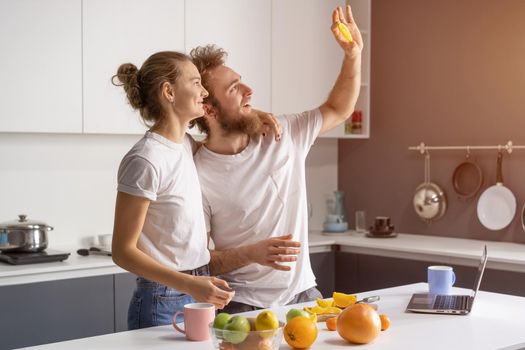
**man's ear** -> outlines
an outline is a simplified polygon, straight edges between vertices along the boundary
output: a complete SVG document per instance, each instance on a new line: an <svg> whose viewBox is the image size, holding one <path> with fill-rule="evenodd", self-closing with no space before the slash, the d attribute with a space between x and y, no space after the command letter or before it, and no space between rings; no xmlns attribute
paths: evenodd
<svg viewBox="0 0 525 350"><path fill-rule="evenodd" d="M212 104L204 103L203 105L204 113L205 111L204 117L208 119L216 119L217 115L217 113L216 108L211 105Z"/></svg>
<svg viewBox="0 0 525 350"><path fill-rule="evenodd" d="M170 103L174 103L175 101L175 95L174 90L172 86L169 82L164 82L161 86L161 95L164 99Z"/></svg>

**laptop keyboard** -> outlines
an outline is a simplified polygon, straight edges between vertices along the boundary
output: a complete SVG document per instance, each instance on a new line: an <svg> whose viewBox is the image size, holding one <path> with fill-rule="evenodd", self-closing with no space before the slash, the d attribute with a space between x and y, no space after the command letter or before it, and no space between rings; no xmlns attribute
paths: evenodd
<svg viewBox="0 0 525 350"><path fill-rule="evenodd" d="M466 310L467 308L470 297L466 295L437 295L433 305L433 309L454 310Z"/></svg>

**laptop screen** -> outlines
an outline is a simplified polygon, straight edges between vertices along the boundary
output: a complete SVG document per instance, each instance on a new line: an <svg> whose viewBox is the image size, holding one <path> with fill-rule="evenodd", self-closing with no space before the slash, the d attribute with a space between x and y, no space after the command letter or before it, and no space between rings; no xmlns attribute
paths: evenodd
<svg viewBox="0 0 525 350"><path fill-rule="evenodd" d="M478 270L473 290L474 294L471 296L475 297L476 294L480 286L480 285L485 268L487 261L487 247L485 244L484 248L483 255L482 255L480 263L478 267Z"/></svg>

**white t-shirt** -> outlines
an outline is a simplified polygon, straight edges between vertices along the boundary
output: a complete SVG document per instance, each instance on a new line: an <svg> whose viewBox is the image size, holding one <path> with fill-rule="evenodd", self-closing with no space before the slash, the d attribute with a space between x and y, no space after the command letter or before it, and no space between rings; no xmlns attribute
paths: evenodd
<svg viewBox="0 0 525 350"><path fill-rule="evenodd" d="M235 290L235 295L233 300L258 307L272 307L285 304L291 301L295 295L316 285L309 258L308 240L307 205L305 175L305 160L308 152L322 126L322 117L318 109L300 114L279 116L283 129L281 141L263 142L262 137L253 137L243 151L234 155L219 155L202 146L197 152L194 157L201 185L207 230L211 233L217 251L254 243L263 239L292 233L294 240L302 242L301 252L296 262L290 264L292 271L279 271L269 267L256 264L250 264L222 276Z"/></svg>
<svg viewBox="0 0 525 350"><path fill-rule="evenodd" d="M158 134L148 131L142 139L138 141L124 157L120 165L118 173L118 191L146 198L151 201L147 213L142 231L138 241L138 248L153 259L162 264L178 271L191 270L209 263L210 257L207 247L207 234L202 207L202 196L198 177L192 155L192 142L187 134L182 144L175 143Z"/></svg>

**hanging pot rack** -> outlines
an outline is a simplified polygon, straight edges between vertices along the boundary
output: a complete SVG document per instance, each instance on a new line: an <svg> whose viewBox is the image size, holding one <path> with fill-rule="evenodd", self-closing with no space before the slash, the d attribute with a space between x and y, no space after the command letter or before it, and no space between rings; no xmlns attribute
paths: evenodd
<svg viewBox="0 0 525 350"><path fill-rule="evenodd" d="M419 151L422 155L432 150L466 150L468 153L472 150L496 150L500 151L505 150L510 155L514 149L525 149L525 145L513 145L512 141L508 141L505 145L485 146L472 146L468 145L464 146L429 146L422 142L417 146L412 146L408 147L409 150L414 151Z"/></svg>

